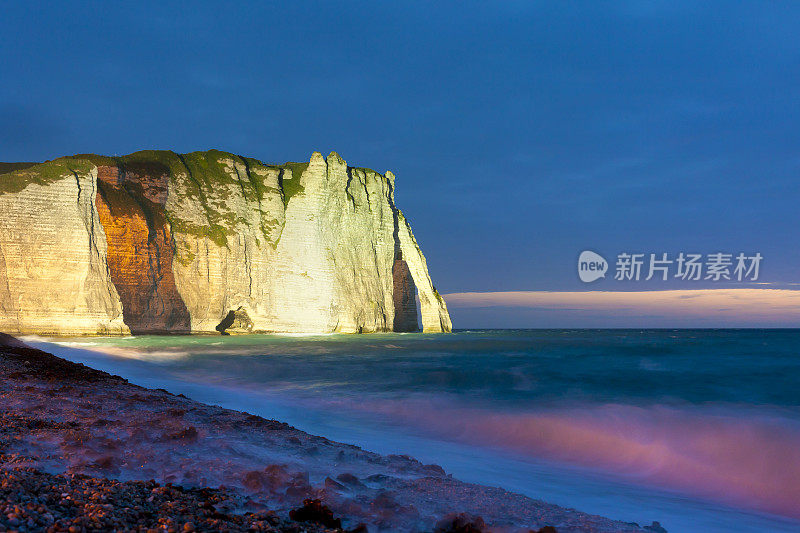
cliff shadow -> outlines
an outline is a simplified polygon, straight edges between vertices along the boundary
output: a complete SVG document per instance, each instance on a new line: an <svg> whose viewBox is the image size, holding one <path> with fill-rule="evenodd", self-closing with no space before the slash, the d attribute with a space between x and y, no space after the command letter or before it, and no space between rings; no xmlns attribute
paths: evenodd
<svg viewBox="0 0 800 533"><path fill-rule="evenodd" d="M402 258L402 254L399 252L399 258L396 258L392 268L393 280L393 291L394 317L393 332L414 332L419 330L417 315L416 292L416 287L407 264Z"/></svg>
<svg viewBox="0 0 800 533"><path fill-rule="evenodd" d="M393 225L394 261L392 269L393 281L393 301L395 314L393 328L393 332L412 332L419 331L419 326L416 297L417 293L416 286L407 263L403 258L399 236L399 211L392 202ZM392 187L390 183L390 198Z"/></svg>

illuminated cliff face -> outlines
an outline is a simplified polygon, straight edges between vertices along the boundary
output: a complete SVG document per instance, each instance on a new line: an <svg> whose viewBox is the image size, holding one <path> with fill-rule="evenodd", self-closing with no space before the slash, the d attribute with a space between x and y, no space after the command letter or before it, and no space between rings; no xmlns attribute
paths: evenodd
<svg viewBox="0 0 800 533"><path fill-rule="evenodd" d="M100 222L106 234L107 246L107 262L111 279L117 289L122 305L124 322L134 334L142 332L190 332L189 312L177 290L172 270L173 258L173 243L163 204L167 194L168 174L161 169L142 169L135 166L121 174L117 167L100 166L98 170L98 187L95 201Z"/></svg>
<svg viewBox="0 0 800 533"><path fill-rule="evenodd" d="M430 281L425 261L403 215L394 205L394 176L349 166L336 154L313 154L309 163L270 165L215 150L182 155L164 151L145 151L118 158L90 155L65 158L0 175L0 206L6 214L0 222L0 327L7 331L49 333L182 332L295 332L344 332L411 331L418 329L417 297L424 331L450 331L448 309Z"/></svg>

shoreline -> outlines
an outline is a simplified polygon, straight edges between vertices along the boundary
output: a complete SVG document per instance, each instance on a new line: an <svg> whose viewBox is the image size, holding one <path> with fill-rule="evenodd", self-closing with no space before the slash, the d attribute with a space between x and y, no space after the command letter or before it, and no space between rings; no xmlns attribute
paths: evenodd
<svg viewBox="0 0 800 533"><path fill-rule="evenodd" d="M536 531L549 525L559 531L662 531L656 524L645 528L549 504L500 489L457 481L435 465L425 465L406 455L383 456L302 432L284 423L201 403L161 390L145 389L117 377L29 347L7 336L0 349L0 385L4 422L0 436L3 488L38 480L40 486L92 486L91 495L110 492L130 497L150 491L140 506L144 517L118 516L121 503L110 496L101 513L93 503L77 511L74 505L47 507L48 512L31 511L36 517L17 516L18 503L0 501L0 528L18 528L22 531L58 530L91 531L94 518L122 519L126 527L139 530L179 528L281 531L294 531L299 525L288 517L304 505L304 500L321 500L310 515L320 517L324 505L342 525L338 532L365 525L367 531L443 531ZM190 514L165 505L168 500L180 501ZM172 495L169 500L157 496L164 490ZM314 531L309 522L302 522L303 530ZM461 513L458 525L452 522Z"/></svg>

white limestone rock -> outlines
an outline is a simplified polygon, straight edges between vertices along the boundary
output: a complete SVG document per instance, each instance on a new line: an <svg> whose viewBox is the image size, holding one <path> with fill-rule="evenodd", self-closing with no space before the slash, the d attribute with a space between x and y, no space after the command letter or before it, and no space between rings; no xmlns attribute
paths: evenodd
<svg viewBox="0 0 800 533"><path fill-rule="evenodd" d="M153 320L138 316L136 333L154 331L167 325L175 331L214 333L231 310L248 318L247 327L238 330L255 332L344 333L417 330L418 326L416 302L419 298L423 331L450 332L451 324L446 305L433 286L423 256L404 216L394 205L394 174L350 167L338 154L313 153L308 164L269 165L223 152L211 151L180 155L169 152L141 152L109 162L101 156L65 158L0 177L0 322L4 331L65 334L127 333L122 304L137 299L125 290L172 291L168 294L137 301L137 312L154 313ZM139 233L116 230L108 243L96 206L98 181L98 168L103 168L102 192L121 205L100 210L106 216L125 216L127 201L140 226ZM131 283L131 251L159 259L145 264L153 283ZM172 281L163 271L166 252L170 252ZM176 319L187 316L185 325Z"/></svg>

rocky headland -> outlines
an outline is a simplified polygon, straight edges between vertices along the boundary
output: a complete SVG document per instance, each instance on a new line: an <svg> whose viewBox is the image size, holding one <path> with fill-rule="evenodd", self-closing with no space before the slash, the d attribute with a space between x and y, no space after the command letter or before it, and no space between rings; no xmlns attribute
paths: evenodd
<svg viewBox="0 0 800 533"><path fill-rule="evenodd" d="M451 323L446 305L432 283L425 259L407 221L394 202L395 176L349 165L334 152L326 158L316 151L307 163L272 164L216 150L184 154L150 150L119 157L84 154L40 163L0 164L0 331L58 335L249 332L357 333L361 332L450 331Z"/></svg>

